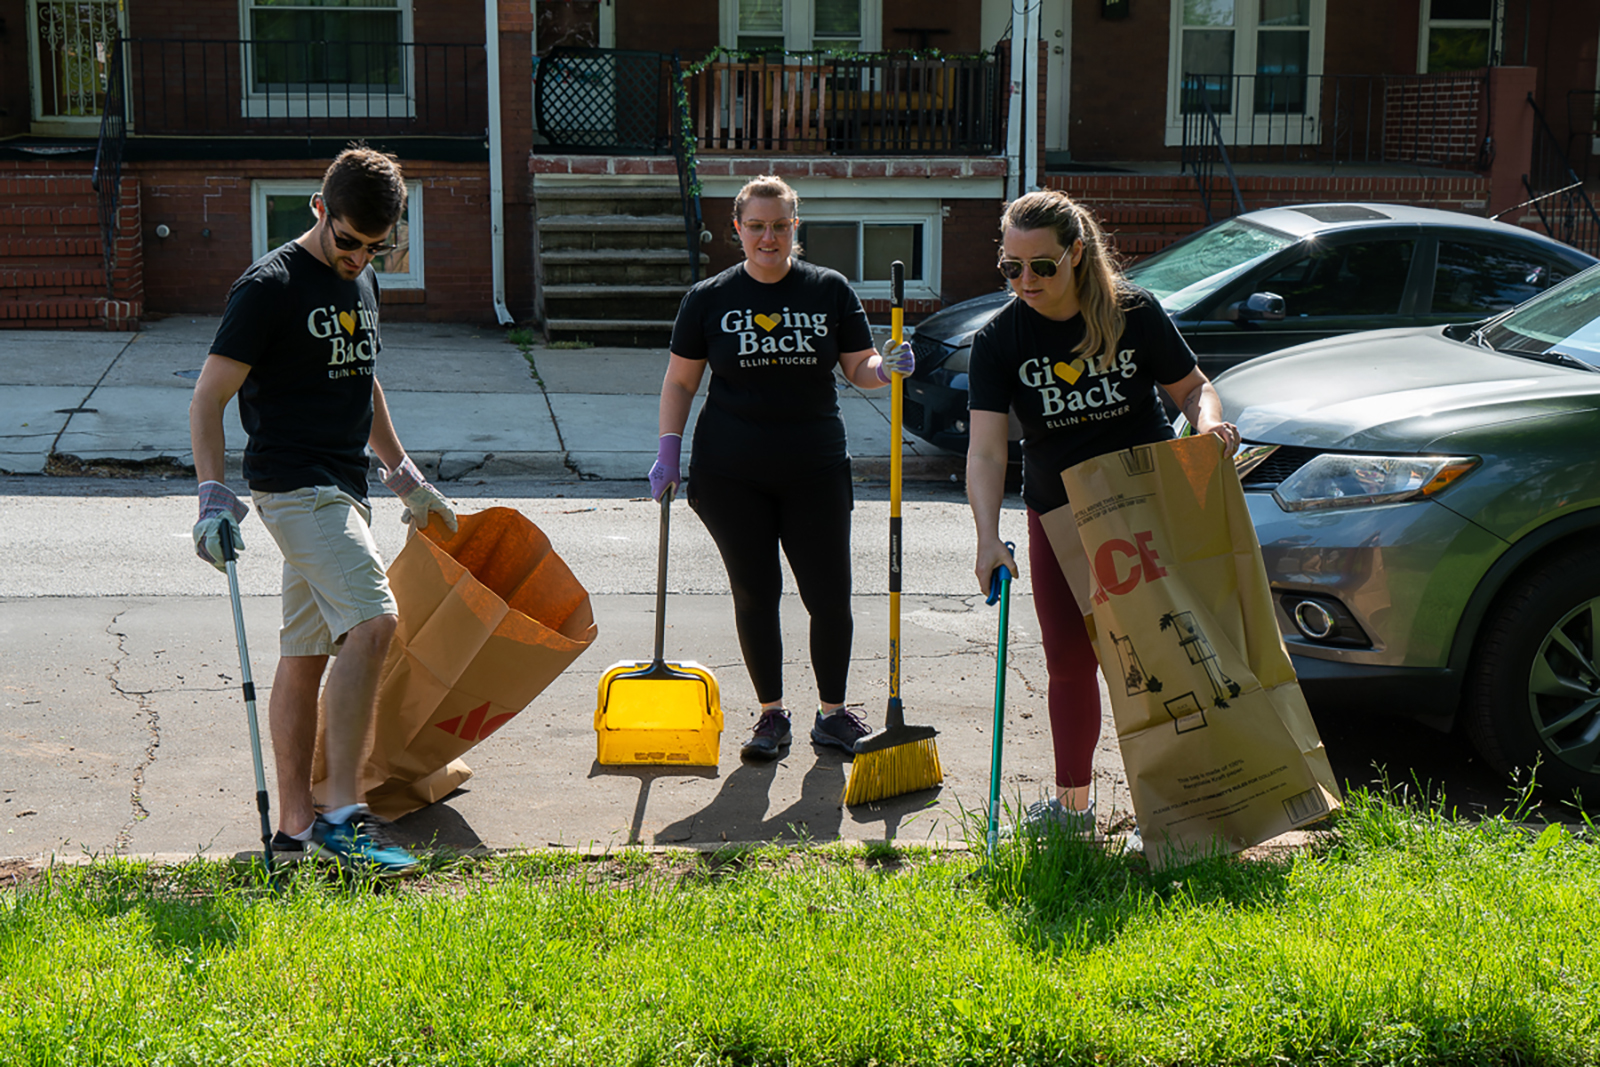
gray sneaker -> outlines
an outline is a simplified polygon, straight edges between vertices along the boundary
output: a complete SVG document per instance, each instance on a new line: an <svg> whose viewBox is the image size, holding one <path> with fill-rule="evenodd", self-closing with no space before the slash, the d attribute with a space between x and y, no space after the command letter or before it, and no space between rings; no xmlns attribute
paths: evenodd
<svg viewBox="0 0 1600 1067"><path fill-rule="evenodd" d="M1092 797L1086 808L1081 810L1066 809L1058 798L1051 797L1028 806L1018 828L1020 832L1032 836L1045 836L1053 832L1060 832L1069 836L1092 836L1096 829L1096 808ZM1001 836L1012 836L1008 830L1003 832Z"/></svg>
<svg viewBox="0 0 1600 1067"><path fill-rule="evenodd" d="M792 738L789 713L782 709L770 709L762 713L754 729L751 739L741 746L741 755L747 758L761 760L771 760L779 757L781 749L791 744Z"/></svg>
<svg viewBox="0 0 1600 1067"><path fill-rule="evenodd" d="M839 748L853 753L855 741L869 734L871 730L860 716L846 709L841 709L825 717L819 709L816 714L810 737L814 744Z"/></svg>

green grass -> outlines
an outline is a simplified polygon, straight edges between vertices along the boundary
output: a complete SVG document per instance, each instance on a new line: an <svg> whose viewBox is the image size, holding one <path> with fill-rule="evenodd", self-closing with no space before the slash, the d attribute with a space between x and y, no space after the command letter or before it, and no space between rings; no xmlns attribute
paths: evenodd
<svg viewBox="0 0 1600 1067"><path fill-rule="evenodd" d="M1148 1064L1594 1064L1600 1061L1600 861L1593 828L1527 830L1505 816L1471 823L1373 794L1354 793L1325 842L1279 861L1214 858L1160 874L1133 858L1071 840L1010 843L992 857L879 847L818 846L650 858L635 850L596 860L547 852L435 865L426 876L397 886L345 881L305 864L272 886L237 866L201 861L164 869L116 861L55 870L33 884L0 894L0 1063L7 1064Z"/></svg>
<svg viewBox="0 0 1600 1067"><path fill-rule="evenodd" d="M542 386L544 384L538 372L533 350L538 336L533 329L526 327L514 327L505 332L507 342L517 347L530 368L530 376Z"/></svg>

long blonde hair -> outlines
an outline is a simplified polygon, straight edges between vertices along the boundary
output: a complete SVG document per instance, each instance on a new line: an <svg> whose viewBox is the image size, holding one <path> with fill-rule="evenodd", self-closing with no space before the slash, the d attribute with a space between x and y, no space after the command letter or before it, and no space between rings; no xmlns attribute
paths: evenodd
<svg viewBox="0 0 1600 1067"><path fill-rule="evenodd" d="M1061 191L1045 190L1028 193L1007 204L1001 220L1002 240L1008 228L1020 230L1050 229L1063 248L1070 250L1075 241L1083 241L1082 259L1073 274L1085 327L1084 337L1072 350L1097 361L1100 373L1108 371L1116 358L1115 346L1125 327L1124 304L1131 289L1093 214Z"/></svg>

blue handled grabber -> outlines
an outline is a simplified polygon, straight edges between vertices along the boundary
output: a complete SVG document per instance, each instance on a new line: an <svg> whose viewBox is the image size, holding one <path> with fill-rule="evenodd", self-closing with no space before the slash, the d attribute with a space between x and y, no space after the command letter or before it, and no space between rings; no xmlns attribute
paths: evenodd
<svg viewBox="0 0 1600 1067"><path fill-rule="evenodd" d="M998 601L1000 606L999 615L994 721L992 745L987 841L988 852L992 856L997 846L1000 796L1000 778L1003 746L1005 678L1006 674L1009 589L1013 578L1008 567L1001 565L992 574L987 604L993 605ZM1006 542L1007 551L1015 552L1014 544Z"/></svg>

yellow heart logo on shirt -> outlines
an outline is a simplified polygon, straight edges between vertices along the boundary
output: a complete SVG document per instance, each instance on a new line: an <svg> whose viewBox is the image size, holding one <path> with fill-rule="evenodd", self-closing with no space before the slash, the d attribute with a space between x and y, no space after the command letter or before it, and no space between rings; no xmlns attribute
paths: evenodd
<svg viewBox="0 0 1600 1067"><path fill-rule="evenodd" d="M1075 384L1085 371L1087 366L1083 358L1076 358L1070 364L1063 362L1056 362L1052 368L1055 374L1069 384Z"/></svg>
<svg viewBox="0 0 1600 1067"><path fill-rule="evenodd" d="M348 334L353 335L356 325L356 315L352 312L342 312L338 314L338 322Z"/></svg>
<svg viewBox="0 0 1600 1067"><path fill-rule="evenodd" d="M780 318L763 314L756 314L753 321L769 333L773 329L782 322Z"/></svg>

